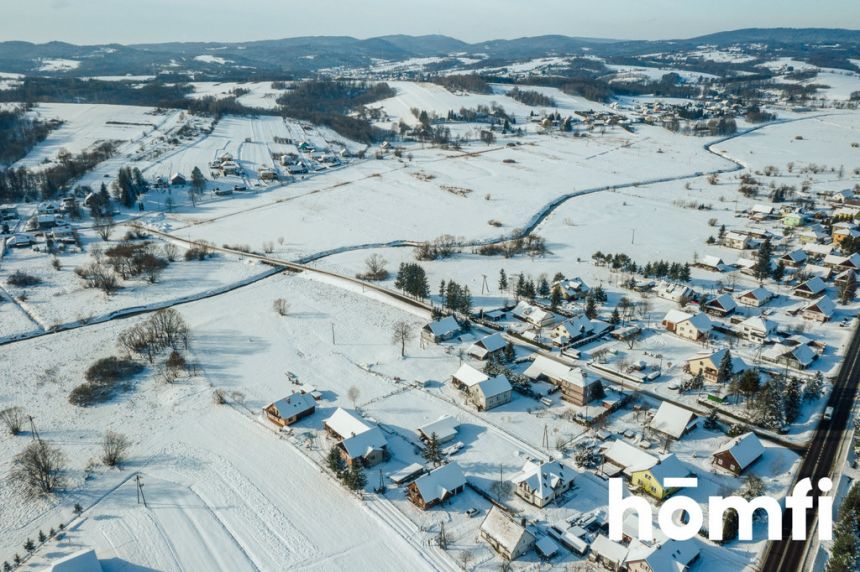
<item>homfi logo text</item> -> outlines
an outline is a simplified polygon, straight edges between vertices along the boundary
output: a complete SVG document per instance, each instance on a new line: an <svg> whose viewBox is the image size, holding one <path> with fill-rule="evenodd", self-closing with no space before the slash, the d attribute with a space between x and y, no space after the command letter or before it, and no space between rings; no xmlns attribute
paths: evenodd
<svg viewBox="0 0 860 572"><path fill-rule="evenodd" d="M720 497L713 496L708 498L708 537L715 542L723 540L723 519L727 510L734 509L738 515L738 539L743 540L752 540L753 516L756 510L763 510L768 516L768 540L782 540L783 511L779 501L773 497L763 496L748 500L740 496ZM623 478L609 478L609 538L614 541L622 541L622 526L625 510L636 511L638 518L638 539L643 540L653 540L652 507L646 499L636 496L623 497ZM676 494L664 502L658 510L658 524L662 532L668 537L675 540L686 540L695 536L701 531L704 520L702 509L696 501L688 496ZM791 511L792 540L806 540L807 512L813 507L813 497L808 495L813 489L810 478L805 478L797 482L791 493L785 500L786 509ZM832 540L832 496L818 496L818 536L820 540ZM662 485L667 488L697 488L697 478L666 478ZM826 493L832 489L832 481L828 478L820 478L817 484L819 492ZM688 517L682 522L674 516L682 510Z"/></svg>

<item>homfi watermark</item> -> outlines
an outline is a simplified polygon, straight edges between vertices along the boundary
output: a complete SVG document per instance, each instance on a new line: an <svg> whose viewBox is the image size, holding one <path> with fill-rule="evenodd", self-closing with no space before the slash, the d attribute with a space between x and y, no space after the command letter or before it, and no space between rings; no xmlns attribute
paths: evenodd
<svg viewBox="0 0 860 572"><path fill-rule="evenodd" d="M748 500L740 496L720 497L713 496L708 498L708 536L711 541L723 541L723 520L725 512L733 508L738 513L738 540L753 540L753 516L756 510L764 510L768 518L768 540L782 540L783 510L777 498L762 496ZM622 526L625 510L636 511L638 518L638 539L643 540L653 540L653 516L652 505L644 498L633 495L623 498L623 478L609 478L609 538L614 541L622 541ZM701 531L704 520L702 509L696 501L688 496L676 494L664 502L658 510L658 524L662 532L669 538L676 540L686 540L695 536ZM808 495L813 489L810 477L797 482L791 493L785 500L786 509L791 511L792 540L807 540L807 513L813 506L813 497ZM832 540L832 496L820 495L818 499L818 539L823 540ZM663 483L664 488L697 488L698 478L666 478ZM832 488L832 481L828 478L820 478L816 486L821 493L828 493ZM673 516L680 511L684 511L688 517L685 522L678 521Z"/></svg>

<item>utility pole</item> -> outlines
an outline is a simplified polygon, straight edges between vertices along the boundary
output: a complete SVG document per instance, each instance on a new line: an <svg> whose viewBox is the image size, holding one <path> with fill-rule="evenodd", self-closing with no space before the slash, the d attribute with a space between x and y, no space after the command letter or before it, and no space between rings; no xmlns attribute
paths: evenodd
<svg viewBox="0 0 860 572"><path fill-rule="evenodd" d="M135 477L137 492L137 503L141 505L141 500L144 507L148 508L145 497L143 492L143 488L144 484L141 482L141 478L138 473Z"/></svg>
<svg viewBox="0 0 860 572"><path fill-rule="evenodd" d="M487 281L487 276L486 274L482 274L483 279L481 292L482 294L487 293L491 292L490 291Z"/></svg>
<svg viewBox="0 0 860 572"><path fill-rule="evenodd" d="M334 324L335 323L331 322L331 329L332 341L332 345L336 345L335 334Z"/></svg>
<svg viewBox="0 0 860 572"><path fill-rule="evenodd" d="M542 445L545 449L549 449L548 425L545 424L544 428L542 441Z"/></svg>
<svg viewBox="0 0 860 572"><path fill-rule="evenodd" d="M41 439L36 429L33 416L31 415L28 416L31 428L31 432L35 441L40 442L41 442Z"/></svg>

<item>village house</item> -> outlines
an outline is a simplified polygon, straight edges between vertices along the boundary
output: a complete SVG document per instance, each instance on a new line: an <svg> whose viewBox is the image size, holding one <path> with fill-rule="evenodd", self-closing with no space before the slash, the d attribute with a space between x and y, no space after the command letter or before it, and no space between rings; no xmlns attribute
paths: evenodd
<svg viewBox="0 0 860 572"><path fill-rule="evenodd" d="M662 321L662 325L670 332L674 333L680 337L695 341L700 341L706 339L709 335L713 325L704 313L691 314L678 310L673 309L668 312Z"/></svg>
<svg viewBox="0 0 860 572"><path fill-rule="evenodd" d="M739 336L749 341L760 343L764 342L770 338L777 332L777 324L770 320L761 316L753 316L741 322L738 326L738 331Z"/></svg>
<svg viewBox="0 0 860 572"><path fill-rule="evenodd" d="M686 478L692 473L674 454L670 454L659 461L650 468L632 471L630 481L632 490L640 489L658 500L664 500L679 490L677 487L665 487L665 479Z"/></svg>
<svg viewBox="0 0 860 572"><path fill-rule="evenodd" d="M723 239L723 245L729 248L740 250L744 250L750 248L750 239L746 234L732 231L726 233Z"/></svg>
<svg viewBox="0 0 860 572"><path fill-rule="evenodd" d="M459 424L456 419L448 415L445 415L434 421L417 428L417 432L420 439L425 442L429 441L432 435L435 435L438 443L445 443L452 440L456 437Z"/></svg>
<svg viewBox="0 0 860 572"><path fill-rule="evenodd" d="M265 407L264 411L268 419L274 423L282 427L290 425L303 418L310 416L315 412L316 403L312 396L299 393L295 393L271 404Z"/></svg>
<svg viewBox="0 0 860 572"><path fill-rule="evenodd" d="M613 477L622 474L629 479L634 471L649 468L659 461L657 457L641 449L622 440L616 440L602 446L604 461L601 467L601 473L607 477Z"/></svg>
<svg viewBox="0 0 860 572"><path fill-rule="evenodd" d="M522 321L540 328L548 326L556 321L556 316L552 312L548 311L524 301L520 301L517 305L511 312L513 316Z"/></svg>
<svg viewBox="0 0 860 572"><path fill-rule="evenodd" d="M573 487L576 472L557 461L542 462L532 461L527 461L521 472L512 478L512 482L516 485L516 494L528 502L540 508L544 507L551 503Z"/></svg>
<svg viewBox="0 0 860 572"><path fill-rule="evenodd" d="M808 263L802 268L802 273L811 278L817 277L825 281L830 280L834 273L832 268L827 267L815 264Z"/></svg>
<svg viewBox="0 0 860 572"><path fill-rule="evenodd" d="M182 174L178 173L174 173L169 177L168 182L171 186L183 186L187 184L187 180Z"/></svg>
<svg viewBox="0 0 860 572"><path fill-rule="evenodd" d="M860 269L860 254L854 253L848 256L831 255L825 256L823 263L824 266L835 269L838 271L849 269L857 270Z"/></svg>
<svg viewBox="0 0 860 572"><path fill-rule="evenodd" d="M512 387L509 381L504 375L501 374L494 377L482 381L472 386L470 392L471 400L479 411L486 411L510 402L512 398Z"/></svg>
<svg viewBox="0 0 860 572"><path fill-rule="evenodd" d="M795 228L801 226L806 222L806 218L803 212L797 211L791 211L786 213L785 213L782 219L782 223L785 228Z"/></svg>
<svg viewBox="0 0 860 572"><path fill-rule="evenodd" d="M822 297L806 306L802 310L802 315L804 319L814 320L823 323L829 321L834 315L836 308L834 302L827 296L822 296Z"/></svg>
<svg viewBox="0 0 860 572"><path fill-rule="evenodd" d="M590 320L584 316L578 316L574 318L566 320L556 325L550 333L550 337L557 346L565 346L586 340L592 339L605 333L610 330L610 325L600 320L594 319Z"/></svg>
<svg viewBox="0 0 860 572"><path fill-rule="evenodd" d="M841 287L846 285L852 278L856 283L860 283L860 273L856 272L857 271L851 269L847 269L836 275L834 279L834 283L837 287Z"/></svg>
<svg viewBox="0 0 860 572"><path fill-rule="evenodd" d="M807 227L797 234L798 241L802 244L819 244L829 240L830 236L821 224L815 224Z"/></svg>
<svg viewBox="0 0 860 572"><path fill-rule="evenodd" d="M675 440L679 440L686 434L693 430L697 426L698 420L698 416L692 412L686 409L667 401L663 401L659 407L656 413L647 426L653 431L658 432Z"/></svg>
<svg viewBox="0 0 860 572"><path fill-rule="evenodd" d="M83 548L76 551L51 561L46 567L39 567L45 572L102 572L103 568L93 548Z"/></svg>
<svg viewBox="0 0 860 572"><path fill-rule="evenodd" d="M611 540L603 534L599 534L591 544L589 554L589 560L612 572L617 572L621 571L627 556L628 551L627 547L620 543Z"/></svg>
<svg viewBox="0 0 860 572"><path fill-rule="evenodd" d="M493 506L488 513L480 527L480 537L484 540L505 560L512 561L529 552L535 544L535 536L522 525L516 522L500 508Z"/></svg>
<svg viewBox="0 0 860 572"><path fill-rule="evenodd" d="M780 343L774 344L764 350L761 355L762 359L774 363L788 366L796 369L803 370L808 369L817 359L824 348L824 345L809 339L803 336L793 336Z"/></svg>
<svg viewBox="0 0 860 572"><path fill-rule="evenodd" d="M466 485L466 479L460 466L455 461L435 469L429 473L422 476L409 484L407 488L407 495L410 501L418 507L424 510L443 503L463 491Z"/></svg>
<svg viewBox="0 0 860 572"><path fill-rule="evenodd" d="M714 464L738 476L763 455L765 449L758 437L752 431L736 437L735 437L713 454L712 461Z"/></svg>
<svg viewBox="0 0 860 572"><path fill-rule="evenodd" d="M576 278L565 279L552 283L552 289L558 289L561 293L562 298L566 300L578 300L584 298L590 290L589 286L580 278L576 277Z"/></svg>
<svg viewBox="0 0 860 572"><path fill-rule="evenodd" d="M422 327L421 336L423 340L434 343L438 343L450 340L458 336L462 330L460 325L453 316L449 316L433 321Z"/></svg>
<svg viewBox="0 0 860 572"><path fill-rule="evenodd" d="M464 363L458 369L452 376L452 384L459 389L466 391L471 390L472 387L481 382L488 380L489 376L468 364Z"/></svg>
<svg viewBox="0 0 860 572"><path fill-rule="evenodd" d="M479 340L471 345L468 350L468 354L478 360L488 360L492 358L498 358L502 355L507 344L506 340L501 333L496 332Z"/></svg>
<svg viewBox="0 0 860 572"><path fill-rule="evenodd" d="M644 542L636 539L628 547L626 562L628 572L686 572L699 558L701 552L693 540L680 541L671 539L662 544Z"/></svg>
<svg viewBox="0 0 860 572"><path fill-rule="evenodd" d="M534 381L546 381L559 387L562 392L562 399L579 406L584 406L593 399L602 389L601 379L580 368L572 368L562 363L545 356L537 355L529 367L524 371L524 375ZM601 389L596 388L599 384Z"/></svg>
<svg viewBox="0 0 860 572"><path fill-rule="evenodd" d="M763 286L760 286L741 293L737 298L739 304L749 307L761 307L771 300L774 296L774 294Z"/></svg>
<svg viewBox="0 0 860 572"><path fill-rule="evenodd" d="M698 263L699 266L706 269L717 272L722 272L726 270L727 266L723 259L719 257L711 255L706 255L701 258Z"/></svg>
<svg viewBox="0 0 860 572"><path fill-rule="evenodd" d="M338 441L337 445L345 461L350 465L355 462L359 462L366 467L370 467L387 459L389 455L387 441L384 434L379 427L365 420L357 415L342 408L338 408L333 415L323 422L326 433Z"/></svg>
<svg viewBox="0 0 860 572"><path fill-rule="evenodd" d="M736 310L737 306L734 300L729 294L722 294L722 295L709 299L701 305L702 308L706 313L720 317L725 317L731 314Z"/></svg>
<svg viewBox="0 0 860 572"><path fill-rule="evenodd" d="M694 290L684 284L662 281L657 285L656 292L657 297L678 303L696 299L696 295Z"/></svg>
<svg viewBox="0 0 860 572"><path fill-rule="evenodd" d="M701 372L705 380L714 383L717 379L720 366L726 354L729 350L725 348L713 352L707 352L698 354L690 358L686 362L686 369L692 376L696 376ZM747 364L739 357L731 356L731 375L739 375L748 369Z"/></svg>
<svg viewBox="0 0 860 572"><path fill-rule="evenodd" d="M769 219L775 218L776 214L775 208L772 205L756 204L750 209L750 219L760 222Z"/></svg>
<svg viewBox="0 0 860 572"><path fill-rule="evenodd" d="M812 299L817 298L825 293L826 289L826 284L822 279L816 276L797 286L794 291L794 295L805 298Z"/></svg>
<svg viewBox="0 0 860 572"><path fill-rule="evenodd" d="M840 245L847 239L855 240L860 237L860 233L853 224L842 222L833 225L832 236L833 241L836 245Z"/></svg>
<svg viewBox="0 0 860 572"><path fill-rule="evenodd" d="M784 266L792 268L797 268L803 265L806 261L808 257L806 253L802 249L797 249L784 254L777 259L782 262Z"/></svg>

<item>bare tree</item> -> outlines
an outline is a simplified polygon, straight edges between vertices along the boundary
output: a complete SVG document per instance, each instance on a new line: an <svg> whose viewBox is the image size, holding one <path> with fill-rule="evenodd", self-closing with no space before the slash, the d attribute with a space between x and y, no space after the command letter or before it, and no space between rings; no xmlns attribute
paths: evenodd
<svg viewBox="0 0 860 572"><path fill-rule="evenodd" d="M474 558L474 555L471 549L465 549L460 552L459 557L460 563L464 571L465 570L469 570L469 566Z"/></svg>
<svg viewBox="0 0 860 572"><path fill-rule="evenodd" d="M364 274L359 274L358 277L362 279L374 281L385 280L389 274L386 268L387 261L379 253L373 253L365 259L366 271Z"/></svg>
<svg viewBox="0 0 860 572"><path fill-rule="evenodd" d="M106 466L113 467L119 466L126 458L127 452L131 445L130 439L123 434L108 430L105 434L102 444L102 455L101 459Z"/></svg>
<svg viewBox="0 0 860 572"><path fill-rule="evenodd" d="M401 350L401 357L405 357L405 346L414 336L412 325L405 321L399 320L393 325L392 343L396 344L400 344Z"/></svg>
<svg viewBox="0 0 860 572"><path fill-rule="evenodd" d="M114 222L111 216L100 216L95 218L95 223L94 229L99 237L104 241L108 241L112 235Z"/></svg>
<svg viewBox="0 0 860 572"><path fill-rule="evenodd" d="M289 305L287 301L283 298L279 298L273 301L273 308L276 313L281 316L287 316L289 311Z"/></svg>
<svg viewBox="0 0 860 572"><path fill-rule="evenodd" d="M163 247L164 257L170 262L175 262L177 256L178 250L175 244L171 243L165 243Z"/></svg>
<svg viewBox="0 0 860 572"><path fill-rule="evenodd" d="M12 436L19 434L23 426L25 419L24 410L18 406L13 406L0 410L0 421L7 429Z"/></svg>
<svg viewBox="0 0 860 572"><path fill-rule="evenodd" d="M352 385L348 390L347 396L353 404L353 408L356 408L356 403L360 395L360 391L357 386Z"/></svg>
<svg viewBox="0 0 860 572"><path fill-rule="evenodd" d="M10 474L11 481L22 487L23 492L29 496L34 497L44 494L49 494L62 487L64 481L62 474L65 461L65 457L59 449L46 443L40 439L36 439L29 444L14 458L14 465Z"/></svg>

